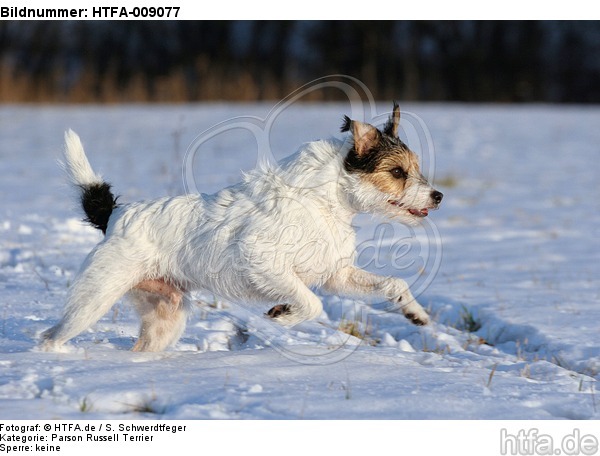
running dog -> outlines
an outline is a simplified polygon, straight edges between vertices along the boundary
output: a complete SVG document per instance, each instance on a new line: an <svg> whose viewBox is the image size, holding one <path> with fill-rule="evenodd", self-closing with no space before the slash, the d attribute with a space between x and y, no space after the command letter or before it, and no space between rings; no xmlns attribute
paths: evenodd
<svg viewBox="0 0 600 456"><path fill-rule="evenodd" d="M119 205L107 182L92 170L78 136L71 129L65 133L64 167L70 182L79 192L83 209L90 224L105 233L105 237L88 255L68 292L64 315L56 325L42 333L42 345L47 350L56 349L100 319L120 297L129 293L141 318L141 330L134 351L161 351L178 340L183 332L192 303L189 293L196 290L207 290L230 301L241 303L268 303L272 306L265 316L287 327L320 316L323 304L311 289L320 288L329 293L360 297L381 297L394 303L413 324L425 325L430 321L427 313L412 295L406 282L398 278L375 275L355 267L355 233L350 222L357 213L379 214L408 225L415 225L440 205L443 195L432 187L421 173L417 156L398 137L400 110L395 102L393 111L382 129L344 116L341 132L349 132L344 139L321 140L305 144L294 154L276 165L263 165L245 175L242 182L211 195L190 194Z"/></svg>

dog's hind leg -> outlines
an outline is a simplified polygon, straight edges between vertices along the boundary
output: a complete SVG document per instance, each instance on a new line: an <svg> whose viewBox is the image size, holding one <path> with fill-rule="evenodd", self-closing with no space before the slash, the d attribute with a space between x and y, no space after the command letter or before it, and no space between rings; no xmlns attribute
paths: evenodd
<svg viewBox="0 0 600 456"><path fill-rule="evenodd" d="M42 347L47 350L57 348L98 321L111 307L114 303L138 282L143 272L139 259L134 255L124 255L125 249L115 242L102 242L87 257L79 274L70 288L68 293L64 316L55 326L45 331L42 335L43 340Z"/></svg>
<svg viewBox="0 0 600 456"><path fill-rule="evenodd" d="M130 296L142 321L138 340L132 349L134 351L149 351L154 352L161 351L176 342L184 331L188 314L191 309L191 304L188 297L179 290L162 283L163 286L156 287L152 286L138 286L130 292ZM149 284L146 280L143 284ZM164 292L166 287L168 292Z"/></svg>

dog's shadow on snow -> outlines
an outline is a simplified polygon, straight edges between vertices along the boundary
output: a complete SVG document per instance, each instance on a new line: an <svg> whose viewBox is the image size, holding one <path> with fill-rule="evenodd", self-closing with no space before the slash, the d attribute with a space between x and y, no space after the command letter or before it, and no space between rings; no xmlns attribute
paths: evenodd
<svg viewBox="0 0 600 456"><path fill-rule="evenodd" d="M229 320L232 324L231 330L225 333L190 325L177 345L176 351L182 352L186 351L243 350L268 346L268 336L301 333L314 335L325 327L332 332L339 331L345 322L374 319L385 321L380 332L395 328L402 334L419 331L419 327L412 326L398 311L387 302L349 304L352 300L340 301L325 299L324 304L327 318L305 323L295 328L272 330L265 333L248 331L253 323L246 324L239 319L225 313L218 313L211 318ZM551 342L535 326L524 324L515 324L502 319L494 310L497 305L493 303L482 303L475 306L440 295L424 295L419 298L432 318L431 328L449 327L479 338L499 350L514 355L517 349L523 354L550 359L552 355ZM30 351L38 346L40 333L50 323L28 317L19 318L9 317L0 322L0 335L4 340L1 352L10 353ZM138 334L120 334L108 330L104 336L100 333L79 335L72 342L73 346L108 345L119 351L131 351ZM215 346L214 339L220 332L224 339ZM275 323L265 321L261 326L270 328ZM318 338L311 338L313 344L319 344Z"/></svg>
<svg viewBox="0 0 600 456"><path fill-rule="evenodd" d="M513 355L518 354L525 357L539 358L554 362L553 343L533 325L507 321L497 314L498 303L482 302L475 306L439 295L422 297L422 301L429 312L434 323L453 328L476 337L488 345L493 346L502 352Z"/></svg>

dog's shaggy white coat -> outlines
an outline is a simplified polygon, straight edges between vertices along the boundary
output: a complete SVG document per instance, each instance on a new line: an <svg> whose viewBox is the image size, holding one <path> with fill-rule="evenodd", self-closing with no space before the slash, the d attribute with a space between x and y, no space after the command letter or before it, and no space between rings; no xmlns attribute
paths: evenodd
<svg viewBox="0 0 600 456"><path fill-rule="evenodd" d="M242 182L210 196L192 194L120 205L111 213L105 237L86 258L76 279L69 290L63 319L43 334L45 349L59 347L101 318L121 296L129 292L142 319L142 326L135 350L159 351L178 340L184 329L191 303L188 292L203 289L238 303L267 302L275 305L267 315L283 325L293 325L320 315L323 305L311 288L322 288L327 292L358 296L379 296L396 303L406 316L418 324L428 324L428 315L413 297L405 281L398 278L377 276L355 267L355 234L350 221L359 213L381 214L411 225L440 203L431 195L437 193L417 171L409 170L395 192L384 191L372 174L348 171L344 161L351 151L358 155L373 153L375 127L353 121L346 141L334 139L306 143L296 153L275 166L263 166L245 175ZM78 136L69 130L65 136L65 167L71 183L78 189L104 180L92 170ZM400 161L413 152L405 148L391 148L388 155L397 154ZM393 185L397 180L382 173Z"/></svg>

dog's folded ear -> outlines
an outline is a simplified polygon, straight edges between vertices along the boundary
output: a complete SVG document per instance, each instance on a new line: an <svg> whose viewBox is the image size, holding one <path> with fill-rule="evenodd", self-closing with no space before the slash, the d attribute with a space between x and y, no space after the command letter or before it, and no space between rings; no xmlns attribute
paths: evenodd
<svg viewBox="0 0 600 456"><path fill-rule="evenodd" d="M393 105L393 111L388 120L384 126L383 131L386 135L394 137L398 137L398 128L400 120L400 109L398 104L394 100Z"/></svg>
<svg viewBox="0 0 600 456"><path fill-rule="evenodd" d="M354 147L358 155L363 155L378 144L381 134L377 128L369 124L351 120L348 116L344 116L344 122L341 128L342 133L343 132L351 131L354 142Z"/></svg>

